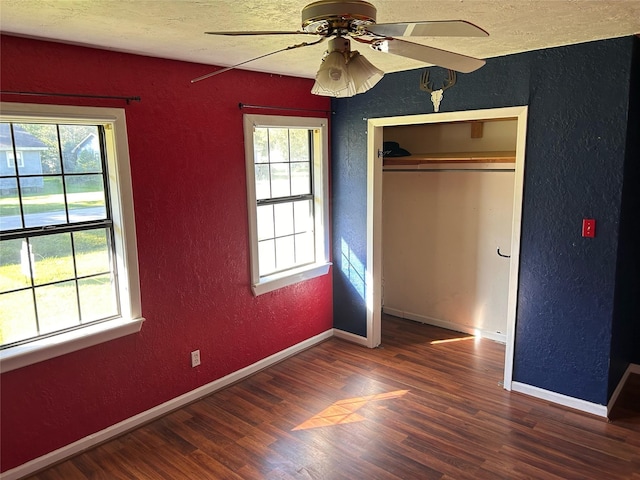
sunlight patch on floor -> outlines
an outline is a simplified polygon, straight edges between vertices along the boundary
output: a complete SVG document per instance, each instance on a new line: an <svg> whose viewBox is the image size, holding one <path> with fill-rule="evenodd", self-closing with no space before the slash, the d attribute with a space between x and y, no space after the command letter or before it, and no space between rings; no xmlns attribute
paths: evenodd
<svg viewBox="0 0 640 480"><path fill-rule="evenodd" d="M466 337L462 337L449 339L437 340L430 342L431 345L436 345L440 344L456 342L468 340L474 340L478 337L474 336L468 336Z"/></svg>
<svg viewBox="0 0 640 480"><path fill-rule="evenodd" d="M293 431L298 430L302 430L358 422L365 420L365 417L357 413L357 411L373 402L399 398L405 395L410 390L399 390L397 391L352 398L337 401L319 413L294 428Z"/></svg>

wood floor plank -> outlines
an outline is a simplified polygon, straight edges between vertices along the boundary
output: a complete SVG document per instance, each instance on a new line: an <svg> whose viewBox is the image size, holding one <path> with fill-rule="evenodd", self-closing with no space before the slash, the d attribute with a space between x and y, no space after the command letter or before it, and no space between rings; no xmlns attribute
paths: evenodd
<svg viewBox="0 0 640 480"><path fill-rule="evenodd" d="M175 479L284 480L439 479L443 480L528 479L640 480L640 382L632 374L629 390L622 393L612 422L521 394L505 391L501 386L504 364L504 346L492 341L384 315L382 346L372 350L335 338L329 340L138 429L33 476L32 480L142 479L149 480Z"/></svg>

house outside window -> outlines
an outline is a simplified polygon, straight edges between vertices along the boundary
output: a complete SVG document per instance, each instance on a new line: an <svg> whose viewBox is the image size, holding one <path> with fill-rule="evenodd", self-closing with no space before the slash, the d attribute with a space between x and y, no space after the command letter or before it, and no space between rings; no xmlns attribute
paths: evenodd
<svg viewBox="0 0 640 480"><path fill-rule="evenodd" d="M31 352L38 361L137 331L141 325L136 246L124 111L117 109L109 109L18 104L3 104L0 119L0 154L5 156L0 173L0 353L3 371L33 363L24 352ZM14 162L14 151L22 161Z"/></svg>
<svg viewBox="0 0 640 480"><path fill-rule="evenodd" d="M327 160L328 145L326 119L299 117L245 115L245 138L252 276L252 289L256 296L279 288L327 273L329 268Z"/></svg>
<svg viewBox="0 0 640 480"><path fill-rule="evenodd" d="M10 178L17 174L24 175L24 180L22 186L26 189L37 189L42 187L42 178L38 175L42 175L42 153L47 150L47 146L36 137L23 129L19 125L15 125L14 130L10 131L9 123L0 123L0 157L5 160L0 162L0 190L6 191L17 188Z"/></svg>

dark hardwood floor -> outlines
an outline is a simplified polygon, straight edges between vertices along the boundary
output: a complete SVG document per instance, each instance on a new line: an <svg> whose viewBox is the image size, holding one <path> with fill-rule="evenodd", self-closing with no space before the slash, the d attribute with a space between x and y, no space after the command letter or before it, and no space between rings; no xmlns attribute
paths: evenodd
<svg viewBox="0 0 640 480"><path fill-rule="evenodd" d="M31 477L40 480L99 479L403 479L640 479L640 383L634 378L612 422L502 389L504 346L495 342L387 316L383 322L383 347L371 350L333 338L154 422Z"/></svg>

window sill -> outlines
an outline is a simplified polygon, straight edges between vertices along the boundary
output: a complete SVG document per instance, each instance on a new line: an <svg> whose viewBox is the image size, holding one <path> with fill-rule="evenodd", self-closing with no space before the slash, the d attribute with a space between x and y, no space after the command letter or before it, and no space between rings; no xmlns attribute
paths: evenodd
<svg viewBox="0 0 640 480"><path fill-rule="evenodd" d="M118 319L104 322L77 330L34 341L26 344L8 348L0 352L0 372L3 373L92 346L140 331L144 318L134 319Z"/></svg>
<svg viewBox="0 0 640 480"><path fill-rule="evenodd" d="M251 286L255 297L278 289L327 274L332 263L328 263L314 264L287 271L265 277L258 283Z"/></svg>

